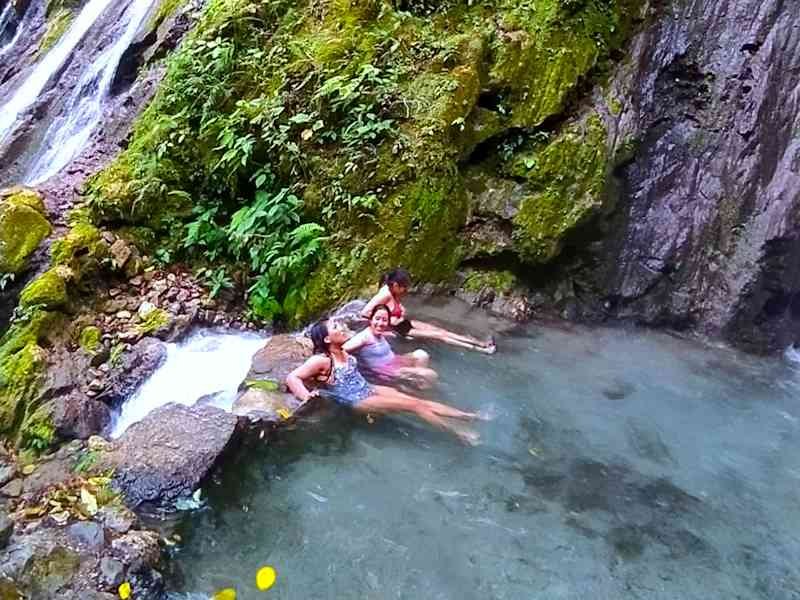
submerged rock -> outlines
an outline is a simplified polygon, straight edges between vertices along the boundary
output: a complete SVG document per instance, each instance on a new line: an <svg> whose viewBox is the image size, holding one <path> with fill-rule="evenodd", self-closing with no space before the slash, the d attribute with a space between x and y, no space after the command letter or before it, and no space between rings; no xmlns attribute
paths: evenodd
<svg viewBox="0 0 800 600"><path fill-rule="evenodd" d="M211 406L199 406L191 407L175 404L168 404L148 414L143 420L132 425L101 458L103 465L114 469L114 483L134 507L146 502L166 507L182 496L190 494L197 488L219 458L233 442L237 428L238 418L232 414Z"/></svg>

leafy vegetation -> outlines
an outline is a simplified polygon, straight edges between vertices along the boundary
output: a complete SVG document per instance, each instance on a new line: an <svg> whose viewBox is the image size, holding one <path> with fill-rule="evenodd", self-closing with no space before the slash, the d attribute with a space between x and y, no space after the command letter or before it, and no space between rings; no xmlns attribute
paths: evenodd
<svg viewBox="0 0 800 600"><path fill-rule="evenodd" d="M519 132L519 144L507 147L507 163L546 119L560 113L581 82L624 41L635 18L639 0L495 0L487 2L408 0L392 4L378 0L322 0L318 2L279 0L211 0L199 25L172 58L157 97L137 122L129 149L90 183L89 212L94 222L141 224L160 232L159 260L192 259L215 294L243 280L254 316L292 321L313 313L376 277L379 270L403 261L419 279L436 280L449 276L459 262L458 232L469 209L461 167L478 145Z"/></svg>

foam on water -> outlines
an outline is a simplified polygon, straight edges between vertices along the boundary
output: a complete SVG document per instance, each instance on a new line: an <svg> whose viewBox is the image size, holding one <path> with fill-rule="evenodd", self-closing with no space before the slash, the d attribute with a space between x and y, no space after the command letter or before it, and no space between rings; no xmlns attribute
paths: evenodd
<svg viewBox="0 0 800 600"><path fill-rule="evenodd" d="M203 396L215 395L211 403L226 410L230 409L238 387L248 372L252 355L264 345L266 338L252 333L239 333L202 330L191 335L186 341L179 344L167 344L167 357L163 365L146 381L135 395L124 403L113 424L112 437L117 438L132 424L142 419L151 411L170 402L193 406Z"/></svg>

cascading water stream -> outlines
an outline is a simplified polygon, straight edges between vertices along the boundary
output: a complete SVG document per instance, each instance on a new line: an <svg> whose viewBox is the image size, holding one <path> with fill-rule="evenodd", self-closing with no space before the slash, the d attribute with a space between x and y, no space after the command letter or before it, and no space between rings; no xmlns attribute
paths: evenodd
<svg viewBox="0 0 800 600"><path fill-rule="evenodd" d="M0 57L8 47L12 46L19 34L19 26L12 33L9 33L13 23L16 19L16 15L13 8L13 4L9 1L7 5L0 12Z"/></svg>
<svg viewBox="0 0 800 600"><path fill-rule="evenodd" d="M118 437L132 424L142 419L151 411L170 402L192 405L202 397L214 396L213 404L229 411L239 385L246 376L252 355L264 345L265 337L252 333L226 332L200 330L180 344L171 343L167 345L167 357L165 362L134 396L124 403L114 422L111 433L112 437Z"/></svg>
<svg viewBox="0 0 800 600"><path fill-rule="evenodd" d="M123 19L127 22L122 35L90 65L74 88L62 111L62 115L52 122L45 135L43 145L31 167L24 177L26 183L31 185L40 183L57 173L78 155L101 120L104 102L109 95L116 71L123 54L130 45L144 20L157 0L134 0L124 12Z"/></svg>
<svg viewBox="0 0 800 600"><path fill-rule="evenodd" d="M46 54L12 96L9 101L0 107L0 145L4 142L14 130L21 115L33 105L50 80L57 74L72 55L76 47L107 7L111 4L112 0L90 0L84 7L66 33L52 49Z"/></svg>

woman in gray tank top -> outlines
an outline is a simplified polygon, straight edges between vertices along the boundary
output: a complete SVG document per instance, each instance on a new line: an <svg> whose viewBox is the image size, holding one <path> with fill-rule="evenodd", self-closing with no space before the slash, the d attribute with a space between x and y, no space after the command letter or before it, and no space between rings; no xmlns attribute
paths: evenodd
<svg viewBox="0 0 800 600"><path fill-rule="evenodd" d="M465 443L476 444L479 437L476 431L454 424L455 420L468 421L478 419L477 413L465 412L441 403L421 399L385 386L368 384L358 370L356 360L342 348L351 335L346 326L337 320L316 323L310 330L315 354L288 375L286 381L288 388L302 403L321 393L334 401L359 413L370 414L410 413L437 428L454 434ZM305 382L315 380L322 384L319 390L309 390Z"/></svg>
<svg viewBox="0 0 800 600"><path fill-rule="evenodd" d="M390 322L390 310L387 305L381 304L374 307L371 312L369 326L348 340L343 347L346 352L355 354L362 367L380 381L391 382L399 381L412 383L422 389L431 388L438 378L437 372L428 367L429 355L422 349L403 355L394 354L386 336L394 336Z"/></svg>

